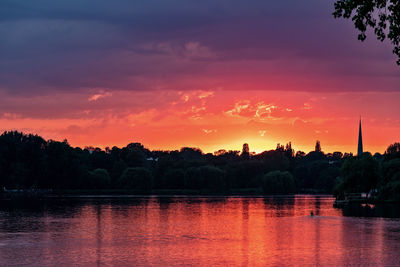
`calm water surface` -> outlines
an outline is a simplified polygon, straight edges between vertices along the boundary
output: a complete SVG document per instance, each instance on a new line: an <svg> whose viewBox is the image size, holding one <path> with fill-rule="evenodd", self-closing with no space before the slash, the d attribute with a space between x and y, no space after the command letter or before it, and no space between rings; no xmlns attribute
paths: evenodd
<svg viewBox="0 0 400 267"><path fill-rule="evenodd" d="M293 197L249 198L228 197L224 198L163 197L127 198L97 198L59 199L22 203L6 201L0 202L0 266L22 265L37 266L105 266L109 265L150 266L242 266L307 265L342 266L346 265L369 266L391 266L400 265L400 224L398 208L363 207L349 208L344 210L332 208L333 198L321 196L297 196ZM309 216L312 210L316 216Z"/></svg>

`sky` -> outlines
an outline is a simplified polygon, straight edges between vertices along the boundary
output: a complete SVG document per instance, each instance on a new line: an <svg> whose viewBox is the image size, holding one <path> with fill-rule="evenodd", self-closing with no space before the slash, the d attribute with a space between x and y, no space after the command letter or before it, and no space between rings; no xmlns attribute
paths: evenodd
<svg viewBox="0 0 400 267"><path fill-rule="evenodd" d="M265 0L114 0L58 0L1 0L0 6L0 131L16 130L40 135L46 139L67 140L72 146L121 147L133 142L140 142L149 149L172 150L187 146L200 148L205 152L213 152L219 149L240 150L243 143L248 143L251 151L260 152L275 148L277 143L284 144L291 141L294 150L313 151L316 140L320 140L323 151L357 152L358 120L362 117L364 147L366 151L383 153L389 144L400 141L400 69L397 65L389 43L377 41L370 31L365 42L360 42L351 21L332 18L334 0L279 1Z"/></svg>

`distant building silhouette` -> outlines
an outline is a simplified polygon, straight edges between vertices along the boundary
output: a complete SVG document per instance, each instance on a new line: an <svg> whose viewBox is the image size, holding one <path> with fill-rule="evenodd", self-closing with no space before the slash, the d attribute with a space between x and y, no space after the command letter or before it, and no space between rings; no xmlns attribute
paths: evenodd
<svg viewBox="0 0 400 267"><path fill-rule="evenodd" d="M358 144L357 156L361 156L363 154L363 150L362 135L361 121L361 117L359 123L359 129Z"/></svg>

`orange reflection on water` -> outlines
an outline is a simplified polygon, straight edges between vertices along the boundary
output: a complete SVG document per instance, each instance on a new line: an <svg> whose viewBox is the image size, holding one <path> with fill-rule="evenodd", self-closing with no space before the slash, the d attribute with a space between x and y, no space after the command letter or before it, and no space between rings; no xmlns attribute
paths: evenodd
<svg viewBox="0 0 400 267"><path fill-rule="evenodd" d="M7 265L17 264L56 265L88 265L174 266L181 265L208 266L321 265L395 265L400 249L400 221L397 219L342 217L342 211L332 207L333 198L309 196L297 196L282 198L154 198L111 200L97 200L83 201L71 204L71 208L60 211L50 208L40 215L24 214L16 220L21 214L7 213L0 225L0 237L8 237L1 239L0 260ZM8 227L9 220L13 219L15 229L23 229L24 235L17 234ZM312 210L316 216L309 216Z"/></svg>

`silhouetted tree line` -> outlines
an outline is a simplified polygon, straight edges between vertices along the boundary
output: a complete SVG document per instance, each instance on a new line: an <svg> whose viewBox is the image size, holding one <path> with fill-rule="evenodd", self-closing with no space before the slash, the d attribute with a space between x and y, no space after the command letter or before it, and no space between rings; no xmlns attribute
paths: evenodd
<svg viewBox="0 0 400 267"><path fill-rule="evenodd" d="M373 197L377 200L385 200L400 201L400 143L394 143L389 146L383 155L379 154L378 153L372 156L368 151L357 157L351 157L345 161L341 168L341 175L334 188L334 193L337 198L344 198L345 195L349 193L367 193L369 197Z"/></svg>
<svg viewBox="0 0 400 267"><path fill-rule="evenodd" d="M307 154L301 151L294 152L289 142L285 146L278 144L276 149L256 154L250 153L248 145L244 144L242 152L221 150L211 153L203 153L200 149L185 147L177 151L150 151L139 143L132 143L122 148L114 147L103 150L99 148L87 147L83 149L71 147L66 140L62 142L50 140L46 141L40 136L13 131L3 133L0 137L0 186L9 189L29 189L33 188L63 190L85 189L90 190L121 189L147 193L157 191L168 190L203 193L245 193L286 194L302 192L311 193L331 193L334 188L337 195L355 191L363 192L377 188L393 197L400 196L400 159L399 144L391 144L384 155L376 154L372 156L366 152L362 157L354 157L350 154L339 152L324 154L318 141L315 150Z"/></svg>

